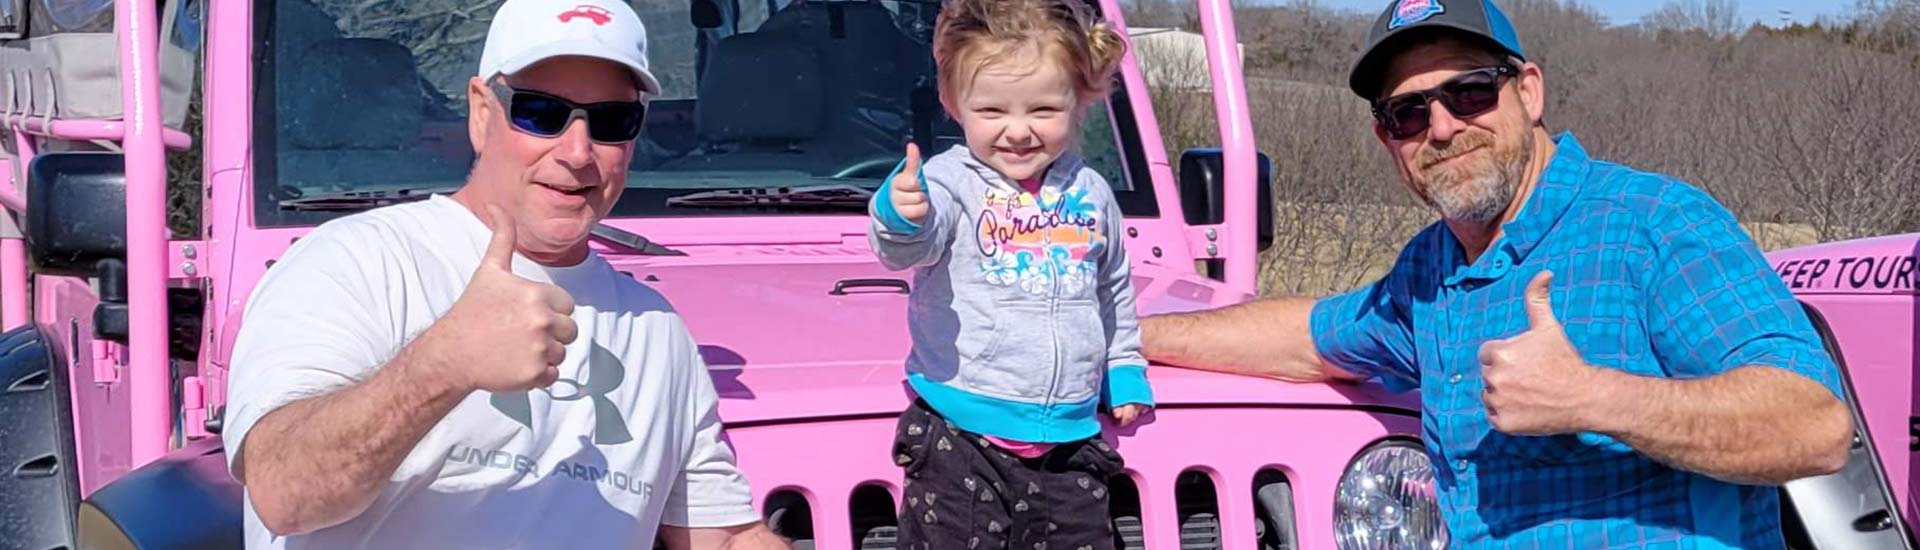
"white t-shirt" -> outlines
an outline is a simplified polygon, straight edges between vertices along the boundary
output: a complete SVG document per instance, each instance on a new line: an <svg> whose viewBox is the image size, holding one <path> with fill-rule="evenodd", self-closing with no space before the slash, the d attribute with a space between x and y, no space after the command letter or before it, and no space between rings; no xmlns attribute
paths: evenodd
<svg viewBox="0 0 1920 550"><path fill-rule="evenodd" d="M371 508L350 521L300 536L278 538L264 528L248 498L245 524L249 548L649 548L660 523L689 527L731 526L757 521L748 486L720 432L716 393L690 334L665 298L592 255L578 266L547 268L516 255L513 270L520 277L556 284L572 295L580 336L568 347L559 382L546 389L509 394L474 391L433 427L401 463ZM301 239L271 268L249 300L233 354L224 442L230 467L253 424L270 411L293 400L343 387L368 377L456 303L477 265L492 234L466 207L441 195L422 202L381 208L329 222Z"/></svg>

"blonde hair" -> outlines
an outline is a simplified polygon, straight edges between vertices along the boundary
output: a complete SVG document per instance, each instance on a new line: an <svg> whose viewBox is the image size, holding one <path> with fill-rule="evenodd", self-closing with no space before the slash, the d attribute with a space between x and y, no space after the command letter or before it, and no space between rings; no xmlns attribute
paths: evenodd
<svg viewBox="0 0 1920 550"><path fill-rule="evenodd" d="M1043 58L1051 58L1067 73L1076 94L1076 107L1106 95L1127 46L1124 40L1108 23L1096 20L1082 0L952 0L943 9L936 24L933 47L942 101L950 108L982 68L1035 47Z"/></svg>

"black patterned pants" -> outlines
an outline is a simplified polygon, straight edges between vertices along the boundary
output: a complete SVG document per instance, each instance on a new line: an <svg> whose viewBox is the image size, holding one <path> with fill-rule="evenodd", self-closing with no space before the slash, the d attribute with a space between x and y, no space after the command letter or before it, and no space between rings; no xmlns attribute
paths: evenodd
<svg viewBox="0 0 1920 550"><path fill-rule="evenodd" d="M1114 540L1109 513L1108 477L1119 473L1124 465L1120 455L1098 437L1057 446L1041 457L1024 458L1010 453L976 434L957 429L918 399L900 416L893 448L895 462L905 469L904 499L900 509L898 539L901 550L1114 550Z"/></svg>

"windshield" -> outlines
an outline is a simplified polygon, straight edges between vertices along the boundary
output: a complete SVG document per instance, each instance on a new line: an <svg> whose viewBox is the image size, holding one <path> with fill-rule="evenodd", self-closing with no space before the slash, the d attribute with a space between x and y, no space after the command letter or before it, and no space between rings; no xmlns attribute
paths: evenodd
<svg viewBox="0 0 1920 550"><path fill-rule="evenodd" d="M931 154L963 142L959 129L939 107L929 42L938 7L934 0L642 0L631 3L648 30L651 66L662 85L635 149L625 191L612 216L651 216L819 214L819 209L686 200L687 195L718 190L841 186L872 190L897 162L909 136ZM286 204L339 194L397 190L442 191L460 186L473 160L466 127L466 85L477 63L496 1L396 0L259 0L257 33L267 47L256 70L255 134L257 219L264 225L310 224L353 209L306 212ZM1115 188L1128 215L1155 215L1150 185L1124 98L1116 93L1112 104L1095 106L1082 129L1080 152Z"/></svg>

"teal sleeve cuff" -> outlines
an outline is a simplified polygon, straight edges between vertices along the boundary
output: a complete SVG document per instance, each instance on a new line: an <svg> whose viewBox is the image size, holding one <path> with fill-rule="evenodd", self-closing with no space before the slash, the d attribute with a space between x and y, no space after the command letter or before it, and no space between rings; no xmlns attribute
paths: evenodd
<svg viewBox="0 0 1920 550"><path fill-rule="evenodd" d="M895 233L910 234L918 232L920 225L906 219L896 211L890 199L891 183L894 178L904 167L907 160L903 158L883 180L882 184L876 191L876 215L881 223L888 230ZM918 176L923 189L925 189L925 178L923 170Z"/></svg>
<svg viewBox="0 0 1920 550"><path fill-rule="evenodd" d="M1146 367L1139 365L1123 365L1110 368L1107 372L1105 383L1106 402L1110 408L1128 404L1140 404L1150 407L1154 406L1152 391L1146 377Z"/></svg>

